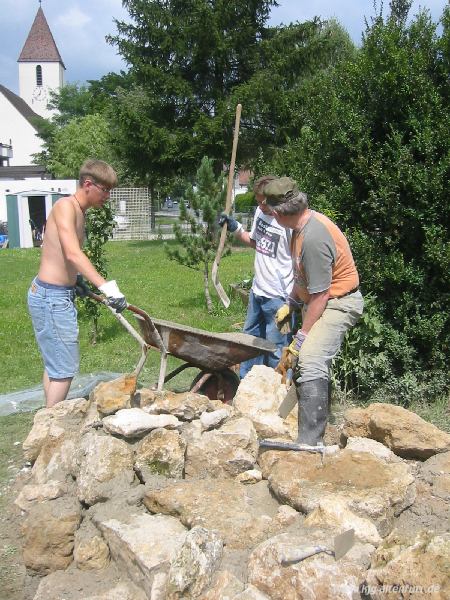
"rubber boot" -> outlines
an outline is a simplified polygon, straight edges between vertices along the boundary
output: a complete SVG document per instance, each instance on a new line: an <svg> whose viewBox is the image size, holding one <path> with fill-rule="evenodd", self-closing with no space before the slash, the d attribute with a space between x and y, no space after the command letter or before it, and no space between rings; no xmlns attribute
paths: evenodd
<svg viewBox="0 0 450 600"><path fill-rule="evenodd" d="M304 444L312 446L323 445L323 438L327 422L328 415L329 387L328 380L324 379L318 379L297 384L298 408L298 436L296 442L300 444Z"/></svg>

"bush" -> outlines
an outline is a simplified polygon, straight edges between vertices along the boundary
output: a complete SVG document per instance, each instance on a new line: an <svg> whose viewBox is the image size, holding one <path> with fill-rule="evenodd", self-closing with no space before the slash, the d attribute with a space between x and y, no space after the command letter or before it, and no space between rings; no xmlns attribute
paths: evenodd
<svg viewBox="0 0 450 600"><path fill-rule="evenodd" d="M376 17L366 31L362 46L356 56L299 87L298 119L303 123L296 138L291 140L265 167L266 172L288 173L298 179L300 187L308 193L314 207L325 212L331 208L337 216L336 222L347 234L358 268L364 293L375 300L369 300L362 323L348 337L337 375L342 390L351 390L358 395L368 397L381 385L384 393L404 404L411 395L420 395L425 380L438 394L449 382L446 365L450 341L449 303L450 299L450 246L443 224L450 222L450 208L447 191L450 174L450 110L448 100L448 76L450 25L450 7L444 9L441 34L427 13L421 13L407 24L405 2L391 0L391 14L386 18Z"/></svg>
<svg viewBox="0 0 450 600"><path fill-rule="evenodd" d="M247 193L236 194L235 199L235 213L247 213L251 212L252 208L256 206L256 201L255 196L253 192L245 192Z"/></svg>

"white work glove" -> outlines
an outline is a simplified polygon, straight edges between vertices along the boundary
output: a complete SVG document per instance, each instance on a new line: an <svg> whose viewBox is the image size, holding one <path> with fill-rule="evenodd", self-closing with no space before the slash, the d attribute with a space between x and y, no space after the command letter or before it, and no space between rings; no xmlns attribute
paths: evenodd
<svg viewBox="0 0 450 600"><path fill-rule="evenodd" d="M127 302L124 295L120 291L118 286L115 280L111 280L99 287L99 290L105 295L107 303L109 306L116 310L116 312L120 313L127 308Z"/></svg>

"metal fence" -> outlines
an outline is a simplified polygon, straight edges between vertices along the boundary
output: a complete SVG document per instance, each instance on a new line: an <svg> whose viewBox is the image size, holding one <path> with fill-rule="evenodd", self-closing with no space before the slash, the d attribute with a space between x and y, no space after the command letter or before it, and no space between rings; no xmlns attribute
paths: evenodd
<svg viewBox="0 0 450 600"><path fill-rule="evenodd" d="M110 200L114 214L115 224L115 228L113 234L113 240L143 240L150 239L155 232L151 227L151 200L150 193L148 188L117 188L111 191Z"/></svg>
<svg viewBox="0 0 450 600"><path fill-rule="evenodd" d="M173 223L179 223L179 204L167 206L165 202L160 210L155 211L155 227L152 229L150 189L146 188L117 188L111 191L110 200L114 216L115 224L112 240L149 240L159 238L169 239L173 238ZM246 230L250 230L253 216L249 214L237 214L236 216L242 223ZM182 230L188 234L190 227L185 223L181 223Z"/></svg>

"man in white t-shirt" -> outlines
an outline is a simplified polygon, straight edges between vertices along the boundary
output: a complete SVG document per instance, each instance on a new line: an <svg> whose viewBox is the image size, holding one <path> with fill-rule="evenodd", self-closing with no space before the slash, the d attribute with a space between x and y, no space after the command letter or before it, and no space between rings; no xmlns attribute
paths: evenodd
<svg viewBox="0 0 450 600"><path fill-rule="evenodd" d="M278 365L283 347L289 345L291 338L291 334L284 334L279 331L275 321L275 316L279 308L286 303L293 286L293 271L290 248L291 231L279 225L272 215L263 193L264 187L276 178L272 176L264 176L255 181L253 189L258 204L250 232L245 231L240 223L227 215L222 215L219 222L222 226L227 221L228 230L238 239L256 250L254 265L255 274L250 294L246 319L243 331L248 334L263 338L276 344L277 348L276 352L265 357L261 356L241 363L240 370L240 375L242 379L255 364L266 364L274 369Z"/></svg>

